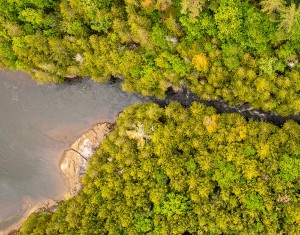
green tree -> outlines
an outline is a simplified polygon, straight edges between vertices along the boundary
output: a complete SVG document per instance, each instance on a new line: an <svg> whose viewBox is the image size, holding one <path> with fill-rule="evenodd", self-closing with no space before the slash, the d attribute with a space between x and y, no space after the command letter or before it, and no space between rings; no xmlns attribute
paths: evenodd
<svg viewBox="0 0 300 235"><path fill-rule="evenodd" d="M51 214L46 212L42 212L38 214L33 214L30 216L28 218L22 225L21 229L20 230L20 235L26 235L30 234L35 235L45 235L46 233L45 229L47 228L48 222L49 222L51 218Z"/></svg>
<svg viewBox="0 0 300 235"><path fill-rule="evenodd" d="M265 12L270 15L271 14L273 14L275 12L279 12L284 9L286 2L283 0L264 0L259 2L262 8L262 11Z"/></svg>
<svg viewBox="0 0 300 235"><path fill-rule="evenodd" d="M292 3L290 6L283 9L280 15L280 21L278 27L284 31L284 32L289 34L290 33L296 29L300 28L299 27L300 19L300 9L299 5L298 8L295 3Z"/></svg>

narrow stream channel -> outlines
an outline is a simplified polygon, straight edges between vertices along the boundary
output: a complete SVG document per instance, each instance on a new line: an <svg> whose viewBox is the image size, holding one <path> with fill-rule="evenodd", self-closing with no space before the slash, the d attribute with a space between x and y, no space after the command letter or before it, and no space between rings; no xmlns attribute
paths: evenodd
<svg viewBox="0 0 300 235"><path fill-rule="evenodd" d="M291 115L286 117L273 113L264 111L260 109L254 109L246 105L241 105L229 106L228 103L222 100L210 101L201 100L196 94L190 92L190 91L184 88L182 92L178 93L170 89L167 92L167 98L163 100L159 100L152 97L152 101L155 102L161 106L165 106L171 102L176 101L180 103L185 107L189 107L193 102L200 102L208 106L214 107L218 113L239 113L247 119L252 119L257 121L261 121L268 122L280 127L288 120L293 120L300 124L300 115Z"/></svg>

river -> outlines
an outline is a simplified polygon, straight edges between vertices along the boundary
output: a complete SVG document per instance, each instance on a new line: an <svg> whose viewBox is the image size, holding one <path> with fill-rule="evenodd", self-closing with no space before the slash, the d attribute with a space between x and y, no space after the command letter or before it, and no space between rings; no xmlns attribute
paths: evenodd
<svg viewBox="0 0 300 235"><path fill-rule="evenodd" d="M49 199L61 200L67 191L66 182L59 169L59 161L63 151L81 134L95 123L102 122L114 122L121 111L128 106L138 102L153 101L163 106L175 100L187 107L193 102L201 102L216 109L218 113L229 113L236 112L248 119L251 118L258 121L270 122L281 127L287 120L292 119L300 124L300 115L293 115L286 117L261 110L255 110L246 105L229 106L225 101L202 101L194 94L185 89L180 93L169 90L166 99L160 100L150 97L142 97L138 95L123 92L121 88L121 81L105 83L95 83L89 79L75 80L58 85L37 85L27 74L20 72L0 71L0 184L0 233L6 228L20 220L23 214L39 202Z"/></svg>
<svg viewBox="0 0 300 235"><path fill-rule="evenodd" d="M70 144L76 137L96 123L107 121L113 122L121 111L126 107L143 100L140 96L123 92L119 83L95 83L88 79L57 85L37 85L27 74L20 72L0 71L0 232L18 221L26 211L37 203L47 199L61 199L67 190L66 181L59 169L59 161L63 151L68 148Z"/></svg>

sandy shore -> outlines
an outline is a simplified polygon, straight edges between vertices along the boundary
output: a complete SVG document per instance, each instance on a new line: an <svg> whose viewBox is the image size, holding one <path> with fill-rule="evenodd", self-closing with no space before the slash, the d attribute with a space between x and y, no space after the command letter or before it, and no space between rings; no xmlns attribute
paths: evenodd
<svg viewBox="0 0 300 235"><path fill-rule="evenodd" d="M102 143L103 139L107 137L113 128L113 124L107 123L98 123L78 137L69 149L65 150L61 158L60 163L60 168L62 172L66 178L68 182L68 191L62 200L64 200L77 195L81 188L82 188L81 181L82 176L84 175L88 165L88 161L93 154L99 147ZM23 214L21 219L16 223L4 230L0 231L0 235L14 234L14 232L18 231L22 225L22 224L31 214L40 212L47 208L57 205L57 202L51 199L49 199L37 203L29 209Z"/></svg>

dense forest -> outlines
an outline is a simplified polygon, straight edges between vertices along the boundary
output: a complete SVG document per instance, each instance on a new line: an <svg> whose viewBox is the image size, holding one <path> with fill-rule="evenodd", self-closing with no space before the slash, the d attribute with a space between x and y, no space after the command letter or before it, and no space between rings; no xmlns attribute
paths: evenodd
<svg viewBox="0 0 300 235"><path fill-rule="evenodd" d="M175 91L185 86L197 94L200 98L208 100L223 99L232 104L244 104L285 115L300 113L300 81L299 77L300 23L300 13L299 0L150 0L6 0L0 0L0 68L20 69L32 75L39 83L50 82L63 82L65 78L90 76L96 81L107 81L113 76L124 79L123 88L128 91L136 91L146 95L153 95L163 98L167 89L171 86Z"/></svg>
<svg viewBox="0 0 300 235"><path fill-rule="evenodd" d="M33 234L37 235L76 234L110 234L114 235L153 234L196 234L216 235L221 234L270 234L300 234L300 200L299 196L300 184L300 125L292 121L286 122L282 128L263 122L247 121L238 114L217 114L213 108L208 108L199 103L194 103L187 109L175 102L163 109L152 103L147 103L142 105L136 105L126 109L120 116L113 131L90 161L87 173L83 179L84 187L79 195L62 203L53 214L46 212L32 215L24 224L20 231L21 235Z"/></svg>
<svg viewBox="0 0 300 235"><path fill-rule="evenodd" d="M123 79L123 90L164 98L167 90L172 89L178 93L185 87L205 100L225 100L231 105L244 104L283 115L300 114L300 0L0 0L0 69L18 69L27 72L39 83L61 83L65 80L89 76L95 81L103 82L115 77ZM300 234L300 125L288 120L281 128L268 123L247 120L238 114L218 114L214 109L195 102L188 109L174 102L164 108L152 103L134 105L127 109L119 116L115 128L90 161L88 170L83 179L84 186L79 195L60 203L56 211L33 214L26 220L19 232L20 235L95 234L128 235L142 234L165 235L173 234L188 235L202 235Z"/></svg>

